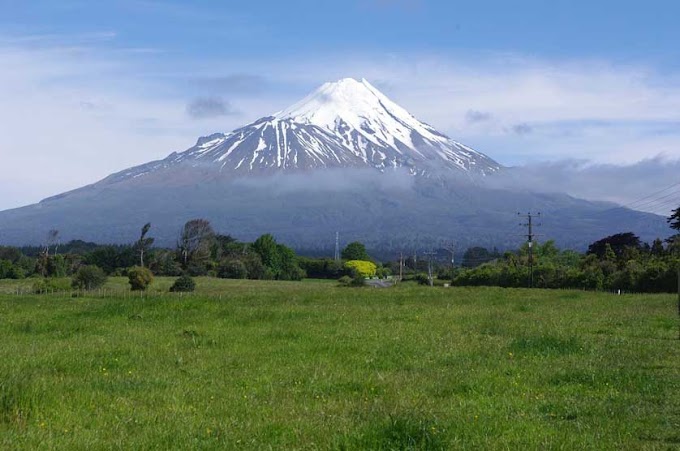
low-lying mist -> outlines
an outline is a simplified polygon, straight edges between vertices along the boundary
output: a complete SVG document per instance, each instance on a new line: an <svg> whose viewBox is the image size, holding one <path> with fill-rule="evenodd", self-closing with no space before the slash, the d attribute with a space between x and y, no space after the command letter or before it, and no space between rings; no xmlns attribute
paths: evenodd
<svg viewBox="0 0 680 451"><path fill-rule="evenodd" d="M272 175L254 176L235 179L233 183L240 186L261 189L268 189L287 192L306 191L325 191L329 192L350 191L368 191L372 190L387 191L406 191L413 188L415 180L408 170L402 168L392 169L381 172L371 168L347 168L345 169L325 169L308 172L280 173Z"/></svg>
<svg viewBox="0 0 680 451"><path fill-rule="evenodd" d="M647 159L631 165L598 164L579 160L568 160L553 162L547 162L509 168L486 179L485 183L488 187L501 189L524 190L549 193L565 193L575 197L590 200L610 201L623 205L628 205L632 208L664 215L673 208L677 208L680 195L680 186L666 190L672 185L680 182L680 160L668 160L661 157ZM665 190L657 195L642 199L661 190Z"/></svg>

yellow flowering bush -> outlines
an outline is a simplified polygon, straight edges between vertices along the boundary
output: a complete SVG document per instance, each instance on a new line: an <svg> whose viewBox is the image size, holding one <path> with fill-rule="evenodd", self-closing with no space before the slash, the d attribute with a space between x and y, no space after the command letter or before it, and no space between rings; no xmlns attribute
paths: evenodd
<svg viewBox="0 0 680 451"><path fill-rule="evenodd" d="M350 260L345 263L345 267L354 271L360 275L364 277L372 277L376 275L377 266L373 262L361 260Z"/></svg>

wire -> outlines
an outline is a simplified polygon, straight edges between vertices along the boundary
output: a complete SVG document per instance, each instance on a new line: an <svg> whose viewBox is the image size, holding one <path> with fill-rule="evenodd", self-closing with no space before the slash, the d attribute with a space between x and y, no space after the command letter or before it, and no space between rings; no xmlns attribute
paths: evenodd
<svg viewBox="0 0 680 451"><path fill-rule="evenodd" d="M654 196L662 193L672 188L680 186L680 182L677 182L663 189L638 199L627 204L622 205L621 207L630 207L635 204L636 204L641 201L645 200Z"/></svg>
<svg viewBox="0 0 680 451"><path fill-rule="evenodd" d="M680 182L677 182L662 189L642 197L631 202L598 212L593 213L593 215L598 215L607 214L619 210L627 210L625 209L640 210L649 209L649 207L653 206L657 208L675 203L680 204L680 190L659 196L667 191L680 186ZM678 196L677 198L673 198L673 196Z"/></svg>

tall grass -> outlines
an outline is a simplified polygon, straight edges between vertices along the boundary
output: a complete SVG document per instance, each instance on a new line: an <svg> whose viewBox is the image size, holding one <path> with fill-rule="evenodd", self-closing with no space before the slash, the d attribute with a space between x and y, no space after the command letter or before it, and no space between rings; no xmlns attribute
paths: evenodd
<svg viewBox="0 0 680 451"><path fill-rule="evenodd" d="M269 282L198 279L197 292L181 296L166 293L173 279L159 279L145 295L126 293L125 279L112 279L104 290L73 297L66 295L0 295L0 448L5 449L225 449L451 449L672 449L680 444L680 356L672 295L618 296L580 292L403 286L388 289L342 288L322 282Z"/></svg>

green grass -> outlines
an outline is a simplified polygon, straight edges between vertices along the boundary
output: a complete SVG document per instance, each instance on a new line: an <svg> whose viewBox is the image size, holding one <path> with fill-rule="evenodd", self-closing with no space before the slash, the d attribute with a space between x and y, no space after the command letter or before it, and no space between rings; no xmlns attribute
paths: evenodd
<svg viewBox="0 0 680 451"><path fill-rule="evenodd" d="M126 279L111 279L104 290L77 298L66 294L16 296L15 282L0 280L0 377L0 448L5 449L437 449L680 449L680 348L675 297L666 295L619 296L572 291L508 290L493 288L433 288L405 285L389 289L341 288L326 282L270 282L199 279L196 294L165 294L173 280L160 278L145 297L125 292Z"/></svg>

